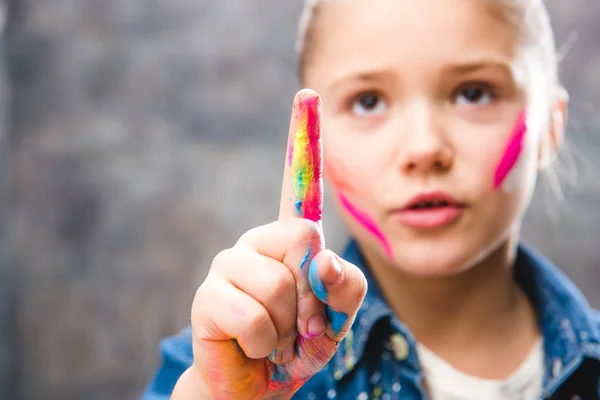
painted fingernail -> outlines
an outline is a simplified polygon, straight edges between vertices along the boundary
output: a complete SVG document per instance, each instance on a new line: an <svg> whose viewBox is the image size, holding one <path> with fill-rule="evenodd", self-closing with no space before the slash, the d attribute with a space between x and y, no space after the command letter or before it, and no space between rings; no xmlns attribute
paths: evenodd
<svg viewBox="0 0 600 400"><path fill-rule="evenodd" d="M325 315L323 311L322 311L317 314L311 317L308 322L308 335L313 338L320 337L325 331L327 327L327 321Z"/></svg>

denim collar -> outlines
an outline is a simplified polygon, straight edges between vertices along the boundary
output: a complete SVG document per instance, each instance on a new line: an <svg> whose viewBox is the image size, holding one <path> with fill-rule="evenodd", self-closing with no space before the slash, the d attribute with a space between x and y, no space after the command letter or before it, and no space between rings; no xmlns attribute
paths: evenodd
<svg viewBox="0 0 600 400"><path fill-rule="evenodd" d="M515 278L534 304L544 339L545 361L544 390L546 395L554 392L582 362L585 357L592 358L600 360L600 335L598 323L598 315L591 308L581 293L567 276L542 255L524 244L519 244L514 270ZM366 262L355 241L351 240L345 250L344 258L358 266L364 272L370 287L353 325L333 359L334 377L337 381L343 379L362 361L367 343L373 329L384 320L390 336L400 334L405 348L401 361L407 372L420 376L420 368L416 350L416 341L410 331L394 314L389 305L384 299L376 282L366 266Z"/></svg>

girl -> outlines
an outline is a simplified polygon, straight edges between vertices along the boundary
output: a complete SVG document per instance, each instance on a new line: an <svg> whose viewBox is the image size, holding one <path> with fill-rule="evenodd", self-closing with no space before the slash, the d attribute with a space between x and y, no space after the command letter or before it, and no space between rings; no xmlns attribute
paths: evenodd
<svg viewBox="0 0 600 400"><path fill-rule="evenodd" d="M548 167L560 145L565 127L567 95L558 82L556 53L547 14L540 0L324 0L307 4L300 31L300 76L303 85L316 89L300 91L294 103L278 221L249 231L233 247L219 254L194 299L191 328L162 344L163 364L144 397L148 399L339 399L600 399L600 319L569 280L551 262L519 242L521 221L532 196L538 170ZM335 205L353 237L341 258L326 249L321 228L321 164L335 195Z"/></svg>

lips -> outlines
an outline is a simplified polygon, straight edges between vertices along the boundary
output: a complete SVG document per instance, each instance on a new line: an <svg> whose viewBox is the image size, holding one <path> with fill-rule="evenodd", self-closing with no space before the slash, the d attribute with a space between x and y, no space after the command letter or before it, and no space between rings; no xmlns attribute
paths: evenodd
<svg viewBox="0 0 600 400"><path fill-rule="evenodd" d="M426 193L416 196L400 209L394 212L400 223L414 229L427 229L440 228L453 222L459 218L463 213L466 205L460 202L450 195L444 192L434 192L430 193Z"/></svg>
<svg viewBox="0 0 600 400"><path fill-rule="evenodd" d="M412 210L431 209L445 207L464 207L464 205L460 203L452 196L444 192L435 192L429 193L420 194L416 196L407 203L401 210Z"/></svg>

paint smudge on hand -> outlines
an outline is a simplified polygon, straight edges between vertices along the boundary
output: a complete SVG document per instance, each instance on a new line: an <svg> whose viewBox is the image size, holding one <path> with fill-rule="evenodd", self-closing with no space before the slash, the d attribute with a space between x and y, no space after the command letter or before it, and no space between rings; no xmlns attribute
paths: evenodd
<svg viewBox="0 0 600 400"><path fill-rule="evenodd" d="M512 134L505 150L496 170L494 178L494 189L497 189L504 183L508 176L515 167L523 149L525 136L527 131L526 120L526 112L522 111L519 116Z"/></svg>
<svg viewBox="0 0 600 400"><path fill-rule="evenodd" d="M313 339L306 339L299 335L294 343L294 358L282 365L277 363L278 351L274 350L270 356L259 359L249 358L242 342L222 332L226 339L222 340L213 338L195 338L195 367L199 369L203 380L212 396L216 400L273 399L288 399L309 379L326 365L338 348L338 343L325 334ZM298 95L294 106L292 136L288 141L288 153L285 161L284 182L282 193L283 213L280 209L280 217L293 217L297 211L298 216L308 219L320 224L322 215L322 156L321 133L321 105L319 95L311 91L307 90ZM321 236L309 245L300 267L304 274L308 275L308 265L314 254L324 247Z"/></svg>
<svg viewBox="0 0 600 400"><path fill-rule="evenodd" d="M321 109L321 102L318 96L304 98L299 104L300 110L296 127L295 139L289 150L290 154L289 161L291 165L293 191L297 199L295 203L299 216L320 223L322 216L322 157L320 113Z"/></svg>
<svg viewBox="0 0 600 400"><path fill-rule="evenodd" d="M318 267L314 258L309 265L309 282L313 292L318 299L326 305L326 313L331 325L332 329L336 335L339 335L349 317L345 313L334 310L327 304L327 299L328 295L326 289L318 271Z"/></svg>
<svg viewBox="0 0 600 400"><path fill-rule="evenodd" d="M301 271L308 262L309 262L311 255L311 248L313 248L309 245L308 249L301 263L300 267Z"/></svg>

